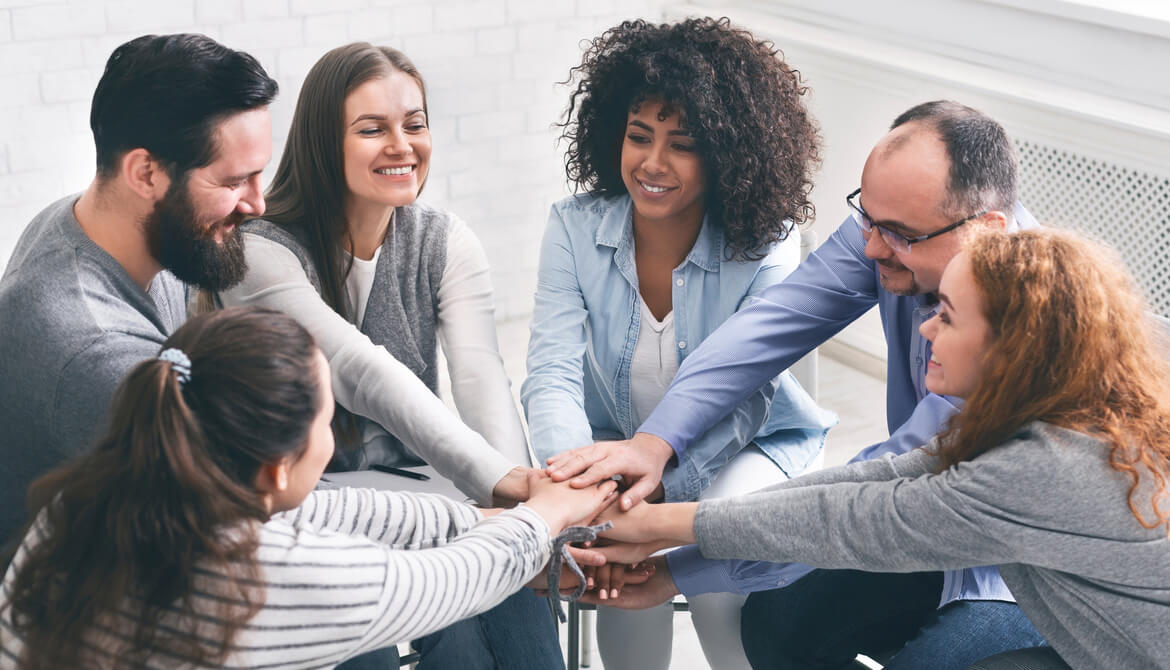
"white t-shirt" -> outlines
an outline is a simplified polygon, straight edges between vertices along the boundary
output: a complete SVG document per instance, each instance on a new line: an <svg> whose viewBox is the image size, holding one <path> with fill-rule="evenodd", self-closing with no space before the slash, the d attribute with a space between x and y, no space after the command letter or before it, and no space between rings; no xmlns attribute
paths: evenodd
<svg viewBox="0 0 1170 670"><path fill-rule="evenodd" d="M661 400L677 372L679 365L672 310L661 321L657 320L643 301L641 305L641 323L630 366L631 405L634 416L633 425L640 425L652 412Z"/></svg>

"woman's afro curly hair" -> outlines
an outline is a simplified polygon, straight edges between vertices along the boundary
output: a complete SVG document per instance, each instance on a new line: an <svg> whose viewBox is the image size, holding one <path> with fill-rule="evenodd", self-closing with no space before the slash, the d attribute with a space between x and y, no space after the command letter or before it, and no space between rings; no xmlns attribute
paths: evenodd
<svg viewBox="0 0 1170 670"><path fill-rule="evenodd" d="M604 196L626 193L620 172L620 153L629 111L650 98L659 98L682 115L682 122L694 139L705 175L707 215L723 228L727 257L742 260L762 257L770 245L786 238L793 226L811 220L815 211L809 199L813 171L819 167L819 131L801 99L808 89L803 85L798 71L788 66L771 43L755 39L749 32L731 27L729 19L693 18L677 23L655 25L641 20L624 22L593 40L566 83L577 82L564 115L562 138L568 145L565 160L567 178L575 187Z"/></svg>

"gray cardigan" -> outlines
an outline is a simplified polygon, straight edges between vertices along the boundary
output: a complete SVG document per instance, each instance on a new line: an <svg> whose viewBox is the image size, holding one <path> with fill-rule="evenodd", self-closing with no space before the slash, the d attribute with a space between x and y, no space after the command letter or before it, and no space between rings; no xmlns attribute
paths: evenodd
<svg viewBox="0 0 1170 670"><path fill-rule="evenodd" d="M1074 668L1170 668L1170 543L1165 525L1146 530L1128 508L1129 477L1109 467L1107 449L1093 437L1038 422L1027 426L1004 445L935 475L932 446L892 458L883 458L818 472L748 496L705 502L699 506L694 530L704 557L803 562L818 567L900 572L996 565L1026 615L1067 663ZM1149 518L1148 483L1136 499Z"/></svg>
<svg viewBox="0 0 1170 670"><path fill-rule="evenodd" d="M321 300L315 271L301 242L282 229L262 221L247 225L245 235L248 272L242 283L220 295L224 305L260 305L288 313L310 331L330 362L336 401L354 414L376 423L474 499L489 504L495 484L516 465L528 465L527 446L497 348L486 259L473 235L451 214L420 203L396 209L394 222L384 242L369 302L360 328L344 318ZM443 339L450 369L460 355L460 369L476 368L462 376L478 376L474 383L452 377L452 390L461 412L474 403L466 424L450 412L435 394L437 384L436 335ZM472 261L459 261L459 247L449 254L448 240L462 239L473 244ZM476 346L449 347L457 329ZM508 450L505 455L492 446Z"/></svg>

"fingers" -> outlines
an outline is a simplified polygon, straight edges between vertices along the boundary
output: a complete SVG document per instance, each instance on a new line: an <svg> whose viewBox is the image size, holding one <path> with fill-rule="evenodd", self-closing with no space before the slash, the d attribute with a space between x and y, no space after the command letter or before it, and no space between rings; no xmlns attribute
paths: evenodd
<svg viewBox="0 0 1170 670"><path fill-rule="evenodd" d="M654 548L643 544L627 543L617 543L600 547L591 550L601 555L607 563L614 563L633 564L644 560L654 553Z"/></svg>
<svg viewBox="0 0 1170 670"><path fill-rule="evenodd" d="M610 574L610 597L616 599L619 595L626 582L627 566L623 565L615 565Z"/></svg>
<svg viewBox="0 0 1170 670"><path fill-rule="evenodd" d="M546 471L557 481L562 481L580 473L599 461L604 459L608 453L604 443L595 443L595 444L561 453L546 460L547 466Z"/></svg>
<svg viewBox="0 0 1170 670"><path fill-rule="evenodd" d="M612 457L594 463L586 470L571 479L570 483L573 487L580 488L592 485L605 480L611 480L616 475L620 475L625 468L621 461L620 457Z"/></svg>
<svg viewBox="0 0 1170 670"><path fill-rule="evenodd" d="M570 554L581 567L605 565L606 561L605 555L596 550L576 547L569 544L568 550Z"/></svg>
<svg viewBox="0 0 1170 670"><path fill-rule="evenodd" d="M625 575L625 583L627 587L644 583L652 577L656 570L654 563L642 562L627 568Z"/></svg>
<svg viewBox="0 0 1170 670"><path fill-rule="evenodd" d="M607 600L610 596L611 582L611 574L615 566L611 564L606 564L596 568L596 588L598 593L598 597L603 601ZM617 597L615 592L612 597Z"/></svg>
<svg viewBox="0 0 1170 670"><path fill-rule="evenodd" d="M639 479L627 490L621 495L620 502L620 507L622 511L627 511L653 493L659 485L661 474L657 476L649 475L644 476Z"/></svg>

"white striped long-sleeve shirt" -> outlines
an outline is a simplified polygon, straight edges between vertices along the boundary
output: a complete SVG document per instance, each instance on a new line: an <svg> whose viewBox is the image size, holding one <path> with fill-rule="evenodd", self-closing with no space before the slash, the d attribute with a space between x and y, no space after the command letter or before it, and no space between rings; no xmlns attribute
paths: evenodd
<svg viewBox="0 0 1170 670"><path fill-rule="evenodd" d="M538 514L523 506L484 520L475 508L440 496L360 489L315 490L299 508L276 516L260 526L258 555L265 592L264 607L239 631L224 667L264 669L331 668L340 661L367 651L410 640L491 608L535 576L549 558L551 545L548 526ZM12 564L0 595L0 668L14 668L23 646L12 628L7 588L26 553L23 546ZM221 574L203 573L198 577L195 603L215 595L215 581L225 579ZM150 667L189 667L160 651L151 661ZM25 546L38 533L35 529L25 539Z"/></svg>

